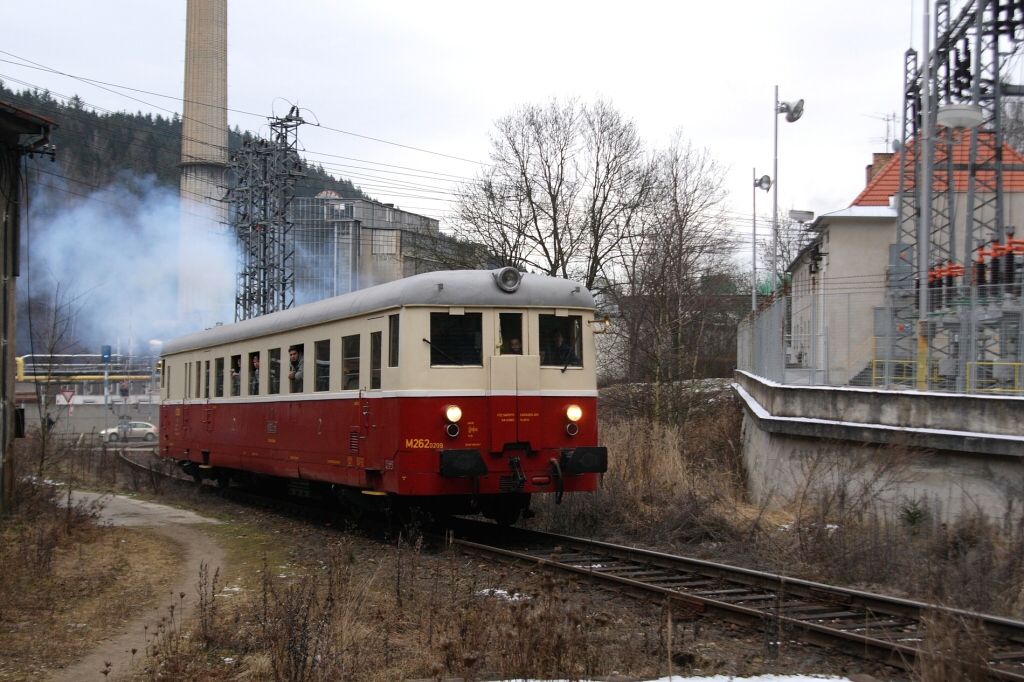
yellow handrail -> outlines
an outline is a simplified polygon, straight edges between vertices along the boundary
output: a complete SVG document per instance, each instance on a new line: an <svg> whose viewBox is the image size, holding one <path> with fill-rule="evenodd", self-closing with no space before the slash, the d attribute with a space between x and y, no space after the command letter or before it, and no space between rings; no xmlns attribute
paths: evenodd
<svg viewBox="0 0 1024 682"><path fill-rule="evenodd" d="M1024 363L1018 362L977 361L967 363L967 392L1019 394L1024 392ZM1012 378L1008 381L999 381L995 377L997 367L1010 367ZM979 372L978 369L988 368L988 372ZM988 375L979 377L979 374Z"/></svg>

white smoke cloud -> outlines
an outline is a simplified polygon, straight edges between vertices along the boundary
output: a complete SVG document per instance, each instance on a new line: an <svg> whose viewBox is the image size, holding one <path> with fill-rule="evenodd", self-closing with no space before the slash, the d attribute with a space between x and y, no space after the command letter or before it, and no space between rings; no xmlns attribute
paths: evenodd
<svg viewBox="0 0 1024 682"><path fill-rule="evenodd" d="M108 186L87 194L74 184L63 185L52 176L41 176L33 189L28 220L23 222L21 276L17 285L23 303L30 289L33 298L51 298L58 286L75 308L74 333L80 352L99 352L99 345L109 344L122 353L148 353L150 339L165 340L221 322L233 321L234 287L237 253L228 227L211 223L209 229L191 230L186 246L192 272L201 273L199 310L203 313L181 320L178 311L179 242L182 209L177 191L157 185L153 176L137 177L125 174ZM19 355L27 352L24 315L19 319ZM197 206L185 207L189 213L202 211Z"/></svg>

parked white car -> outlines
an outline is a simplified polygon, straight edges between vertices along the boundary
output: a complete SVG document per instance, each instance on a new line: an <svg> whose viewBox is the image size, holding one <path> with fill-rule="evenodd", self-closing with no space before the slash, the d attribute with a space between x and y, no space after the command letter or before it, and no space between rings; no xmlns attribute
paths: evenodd
<svg viewBox="0 0 1024 682"><path fill-rule="evenodd" d="M158 429L151 423L139 421L133 421L129 422L124 422L115 427L102 430L98 433L102 439L109 442L140 440L151 442L156 441L158 436Z"/></svg>

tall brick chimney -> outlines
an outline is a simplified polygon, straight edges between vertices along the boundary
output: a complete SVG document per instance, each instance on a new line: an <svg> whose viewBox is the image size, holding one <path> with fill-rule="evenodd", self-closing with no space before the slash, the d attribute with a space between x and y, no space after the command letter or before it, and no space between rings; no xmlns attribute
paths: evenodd
<svg viewBox="0 0 1024 682"><path fill-rule="evenodd" d="M866 167L866 185L870 183L877 174L895 155L893 152L884 152L880 153L873 153L873 159L871 164Z"/></svg>
<svg viewBox="0 0 1024 682"><path fill-rule="evenodd" d="M205 281L205 271L210 268L196 254L202 234L224 229L228 214L224 200L226 192L224 174L228 160L227 87L227 0L187 0L184 94L183 103L180 190L181 211L178 289L178 313L181 320L199 317L210 307L211 292Z"/></svg>

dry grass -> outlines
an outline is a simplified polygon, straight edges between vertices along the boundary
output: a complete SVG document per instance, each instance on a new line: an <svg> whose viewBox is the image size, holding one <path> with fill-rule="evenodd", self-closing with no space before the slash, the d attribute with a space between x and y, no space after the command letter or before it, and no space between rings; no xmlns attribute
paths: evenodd
<svg viewBox="0 0 1024 682"><path fill-rule="evenodd" d="M745 475L740 451L741 411L736 401L720 396L702 406L688 405L689 421L683 426L667 425L647 418L609 421L602 425L601 439L609 448L609 470L597 494L568 496L559 508L548 498L533 505L541 512L533 524L554 531L664 549L830 583L847 585L1013 617L1024 617L1024 523L1017 514L997 522L975 513L945 525L926 501L907 499L898 504L887 503L907 480L911 454L903 447L885 447L863 456L819 456L805 462L802 487L783 510L753 506L745 496Z"/></svg>
<svg viewBox="0 0 1024 682"><path fill-rule="evenodd" d="M737 541L742 528L736 523L737 508L743 505L744 485L738 438L740 421L738 411L725 411L695 418L687 430L649 420L634 419L608 422L602 425L601 440L609 449L609 469L597 493L568 495L559 508L549 498L539 499L535 507L540 513L536 524L550 530L585 536L600 536L647 542L653 540L660 546Z"/></svg>
<svg viewBox="0 0 1024 682"><path fill-rule="evenodd" d="M497 575L482 563L447 552L435 557L412 544L366 551L350 538L311 532L310 539L235 522L213 531L228 548L231 575L199 575L197 623L182 627L167 604L163 623L148 634L146 667L138 679L187 680L378 680L461 677L467 680L551 676L573 679L621 674L632 677L665 675L669 659L682 671L715 672L713 648L696 636L674 638L669 652L665 612L658 606L645 612L600 605L585 588L522 567ZM604 423L601 438L613 454L603 487L596 494L571 496L556 510L550 499L538 502L538 524L560 531L657 547L833 583L843 583L1019 617L1024 610L1024 526L970 517L944 526L926 503L911 500L895 507L880 503L881 493L902 480L906 457L899 449L882 450L859 460L808 461L808 483L785 512L767 511L748 502L739 444L742 414L733 400L718 400L709 407L688 406L686 426L669 426L644 418ZM99 485L159 491L147 475L119 469L101 454L81 458L48 460L67 475ZM44 521L37 529L20 531L34 566L55 565L59 550L46 549L66 535L86 547L87 518L70 535L66 527ZM933 655L923 657L917 673L922 680L942 679L951 624L929 624ZM737 674L765 671L759 655L726 671ZM112 571L125 557L106 545ZM511 599L493 591L496 587L518 597Z"/></svg>
<svg viewBox="0 0 1024 682"><path fill-rule="evenodd" d="M985 632L979 623L940 612L927 614L924 620L924 641L914 667L914 679L920 682L983 682L989 679L987 661L991 650Z"/></svg>
<svg viewBox="0 0 1024 682"><path fill-rule="evenodd" d="M15 680L35 680L45 671L73 661L120 625L123 620L155 602L163 584L160 577L173 573L177 560L173 547L141 530L97 527L93 522L97 509L93 506L61 507L57 500L67 489L18 476L11 510L0 522L0 642L0 678Z"/></svg>
<svg viewBox="0 0 1024 682"><path fill-rule="evenodd" d="M225 601L213 576L201 577L198 623L191 631L178 628L167 618L148 647L148 669L140 677L151 679L198 680L242 679L255 681L384 680L455 677L469 680L530 677L580 679L617 670L632 675L655 675L663 642L660 619L624 618L605 611L587 611L575 585L557 581L547 573L518 571L498 579L501 591L479 571L474 560L449 551L440 556L425 556L417 546L392 548L386 561L358 556L349 540L339 539L323 549L321 562L293 568L293 575L280 575L275 568L265 564L259 588Z"/></svg>

